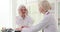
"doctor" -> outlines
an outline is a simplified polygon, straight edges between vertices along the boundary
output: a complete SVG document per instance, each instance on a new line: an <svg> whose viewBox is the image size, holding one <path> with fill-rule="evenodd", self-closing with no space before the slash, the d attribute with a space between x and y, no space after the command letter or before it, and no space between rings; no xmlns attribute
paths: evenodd
<svg viewBox="0 0 60 32"><path fill-rule="evenodd" d="M39 6L39 13L40 11L43 15L44 13L44 17L42 21L40 22L42 23L40 23L35 26L33 26L29 28L23 28L22 32L37 32L41 30L42 29L44 29L44 32L59 32L57 31L58 29L58 22L55 20L54 15L49 12L51 9L50 3L46 0L45 0L41 2Z"/></svg>
<svg viewBox="0 0 60 32"><path fill-rule="evenodd" d="M32 27L33 21L29 15L28 16L28 11L24 5L23 5L21 6L20 6L18 10L19 16L16 17L16 27L17 25L16 30L15 32L21 32L22 28L29 28L31 25Z"/></svg>

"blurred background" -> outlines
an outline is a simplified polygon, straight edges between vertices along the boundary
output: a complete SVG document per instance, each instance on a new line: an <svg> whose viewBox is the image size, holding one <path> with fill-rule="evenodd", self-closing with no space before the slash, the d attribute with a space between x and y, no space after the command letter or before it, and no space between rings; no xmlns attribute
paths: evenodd
<svg viewBox="0 0 60 32"><path fill-rule="evenodd" d="M38 5L40 3L40 1L42 1L42 0L0 0L0 4L1 6L0 6L0 10L1 12L0 12L0 31L1 31L2 27L6 27L6 28L13 28L14 29L15 28L15 17L18 16L18 11L17 10L20 5L25 5L27 7L30 16L32 17L35 22L34 22L34 25L38 24L42 20L44 15L42 15L41 13L39 13L39 8ZM57 1L56 0L48 0L51 3L52 9L53 11L50 11L50 12L53 12L54 15L55 15L57 21L59 21L58 25L59 25L59 30L60 30L60 17L59 16L60 16L59 11L60 10L60 0ZM39 32L42 32L42 31L39 31ZM60 31L59 31L60 32Z"/></svg>

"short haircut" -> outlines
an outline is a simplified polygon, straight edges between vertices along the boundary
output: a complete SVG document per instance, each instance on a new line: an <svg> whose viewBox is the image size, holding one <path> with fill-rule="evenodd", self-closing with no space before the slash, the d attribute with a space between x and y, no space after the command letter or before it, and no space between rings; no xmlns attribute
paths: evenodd
<svg viewBox="0 0 60 32"><path fill-rule="evenodd" d="M51 9L51 5L50 4L47 0L44 0L40 2L39 5L40 6L41 6L46 10L50 10Z"/></svg>

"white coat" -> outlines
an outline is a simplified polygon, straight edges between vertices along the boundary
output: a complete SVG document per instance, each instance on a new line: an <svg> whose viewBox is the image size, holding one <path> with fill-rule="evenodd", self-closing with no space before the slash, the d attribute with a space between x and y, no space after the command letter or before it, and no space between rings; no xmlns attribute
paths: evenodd
<svg viewBox="0 0 60 32"><path fill-rule="evenodd" d="M44 32L57 32L58 28L58 22L55 20L54 15L48 12L46 12L45 16L41 23L40 23L35 26L33 26L29 28L25 28L21 31L24 32L37 32L41 30L42 29L44 29Z"/></svg>

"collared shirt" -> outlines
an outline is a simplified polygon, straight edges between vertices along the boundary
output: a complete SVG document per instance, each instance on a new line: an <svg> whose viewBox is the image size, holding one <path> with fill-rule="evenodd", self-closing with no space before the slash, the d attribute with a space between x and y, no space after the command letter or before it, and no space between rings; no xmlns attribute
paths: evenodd
<svg viewBox="0 0 60 32"><path fill-rule="evenodd" d="M26 16L24 20L21 16L17 16L16 19L16 25L17 27L16 28L20 26L32 26L33 22L32 18L30 16Z"/></svg>

